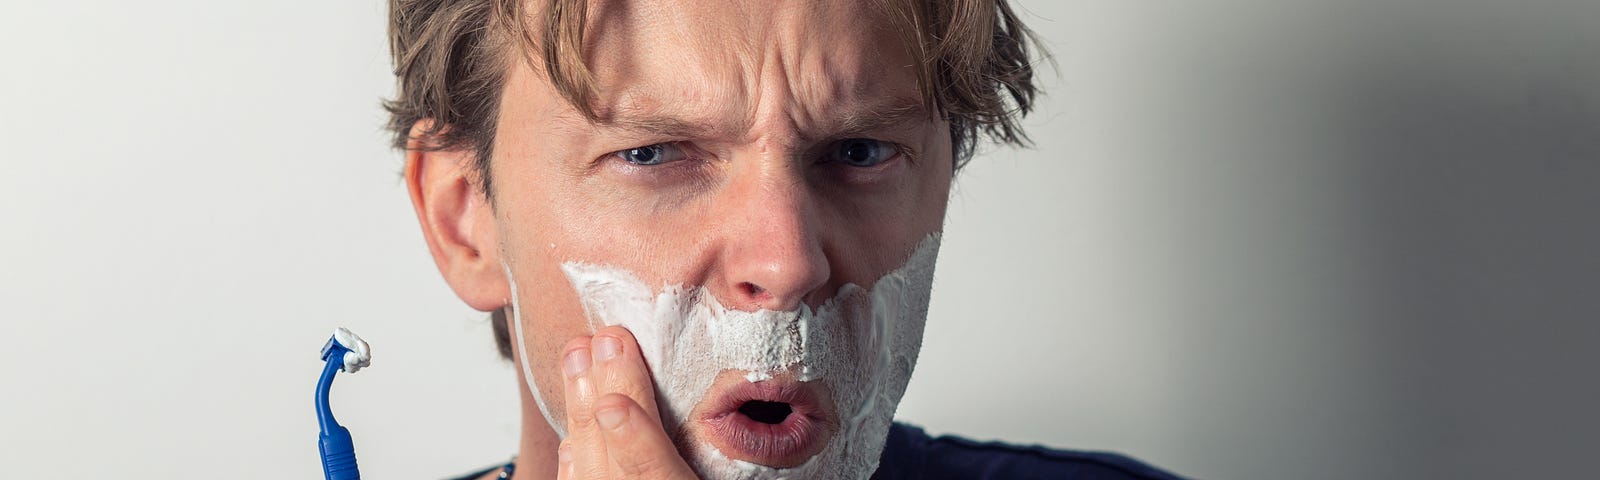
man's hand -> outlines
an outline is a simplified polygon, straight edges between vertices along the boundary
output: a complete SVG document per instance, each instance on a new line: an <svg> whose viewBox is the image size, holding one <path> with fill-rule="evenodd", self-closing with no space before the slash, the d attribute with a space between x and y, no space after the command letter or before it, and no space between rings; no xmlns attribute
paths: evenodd
<svg viewBox="0 0 1600 480"><path fill-rule="evenodd" d="M654 398L652 384L636 341L629 331L621 327L606 327L591 337L579 337L567 343L562 357L568 436L560 445L558 478L563 480L636 478L682 480L695 479L693 472L678 454L663 428Z"/></svg>

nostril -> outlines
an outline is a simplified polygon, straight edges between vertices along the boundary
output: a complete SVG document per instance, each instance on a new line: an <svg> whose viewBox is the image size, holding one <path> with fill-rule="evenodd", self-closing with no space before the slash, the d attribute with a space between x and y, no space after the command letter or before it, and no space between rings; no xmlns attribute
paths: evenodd
<svg viewBox="0 0 1600 480"><path fill-rule="evenodd" d="M766 290L759 286L749 282L741 282L740 287L743 294L755 300L763 300L767 295Z"/></svg>

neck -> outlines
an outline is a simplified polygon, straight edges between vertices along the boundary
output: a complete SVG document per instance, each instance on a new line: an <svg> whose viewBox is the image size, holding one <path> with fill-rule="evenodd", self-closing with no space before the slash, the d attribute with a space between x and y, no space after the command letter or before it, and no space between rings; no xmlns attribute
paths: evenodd
<svg viewBox="0 0 1600 480"><path fill-rule="evenodd" d="M540 410L524 389L521 413L522 423L520 444L515 462L516 468L512 480L543 480L557 477L557 451L559 447L560 439L550 427Z"/></svg>

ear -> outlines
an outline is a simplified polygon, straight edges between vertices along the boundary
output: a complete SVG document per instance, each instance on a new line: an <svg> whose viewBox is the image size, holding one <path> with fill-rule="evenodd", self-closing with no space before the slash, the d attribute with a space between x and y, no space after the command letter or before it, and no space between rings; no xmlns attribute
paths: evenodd
<svg viewBox="0 0 1600 480"><path fill-rule="evenodd" d="M405 181L429 250L440 272L457 296L473 308L482 311L491 311L505 306L510 296L508 283L499 256L498 233L490 201L475 185L471 177L475 154L469 149L432 150L427 147L434 143L434 139L426 134L432 120L422 120L413 125L406 148Z"/></svg>

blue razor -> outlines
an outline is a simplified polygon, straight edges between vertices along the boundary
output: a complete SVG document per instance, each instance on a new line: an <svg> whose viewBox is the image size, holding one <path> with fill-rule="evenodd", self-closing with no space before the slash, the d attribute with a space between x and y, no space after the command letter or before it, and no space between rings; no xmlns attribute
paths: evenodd
<svg viewBox="0 0 1600 480"><path fill-rule="evenodd" d="M370 364L370 351L367 344L347 329L338 328L322 348L321 357L325 365L317 386L315 403L320 429L319 448L326 480L359 480L360 476L356 461L352 438L348 430L337 423L330 409L328 395L335 375L341 370L352 373Z"/></svg>

